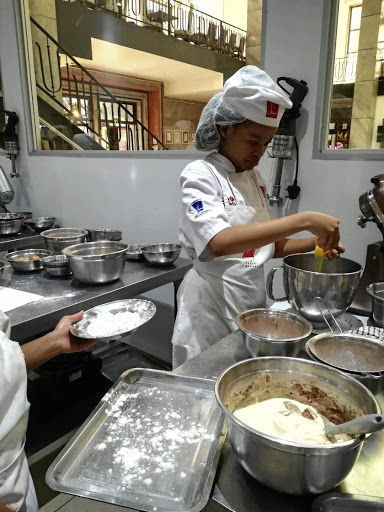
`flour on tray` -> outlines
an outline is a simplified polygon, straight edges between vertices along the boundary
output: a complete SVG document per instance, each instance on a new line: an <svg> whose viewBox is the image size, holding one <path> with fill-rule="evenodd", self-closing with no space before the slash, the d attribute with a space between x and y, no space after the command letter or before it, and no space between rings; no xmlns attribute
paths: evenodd
<svg viewBox="0 0 384 512"><path fill-rule="evenodd" d="M203 423L201 417L196 418L191 411L191 404L186 403L184 399L174 401L175 394L164 390L143 386L138 393L128 393L123 389L120 396L108 395L112 399L105 412L107 416L106 423L108 427L98 439L87 466L96 464L105 468L105 472L111 480L116 482L121 490L135 489L165 491L172 493L171 489L185 485L185 480L188 475L192 477L197 454L208 449L215 437ZM202 404L205 398L194 397Z"/></svg>
<svg viewBox="0 0 384 512"><path fill-rule="evenodd" d="M99 338L107 337L122 333L128 332L139 326L142 322L142 316L140 313L136 312L123 311L119 313L112 313L108 311L101 312L92 320L87 328L87 333L90 337Z"/></svg>

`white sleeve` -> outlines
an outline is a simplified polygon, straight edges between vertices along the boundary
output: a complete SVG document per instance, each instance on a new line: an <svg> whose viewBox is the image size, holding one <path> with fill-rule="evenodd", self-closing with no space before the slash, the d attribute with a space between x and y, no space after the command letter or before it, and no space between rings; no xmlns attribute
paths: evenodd
<svg viewBox="0 0 384 512"><path fill-rule="evenodd" d="M201 255L209 242L214 236L224 229L230 226L227 215L222 200L222 190L219 183L201 161L197 161L188 165L182 172L180 179L182 194L182 208L180 228L185 237L192 245L198 258Z"/></svg>

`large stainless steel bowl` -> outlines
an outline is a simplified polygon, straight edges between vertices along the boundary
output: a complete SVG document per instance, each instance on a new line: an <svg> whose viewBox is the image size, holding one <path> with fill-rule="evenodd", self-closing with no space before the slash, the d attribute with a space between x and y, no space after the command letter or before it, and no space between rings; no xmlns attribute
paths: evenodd
<svg viewBox="0 0 384 512"><path fill-rule="evenodd" d="M267 291L269 298L275 301L281 301L288 300L293 309L317 327L326 325L321 309L327 310L336 318L348 309L358 288L362 267L357 263L344 257L334 261L324 260L321 273L316 271L314 254L296 254L283 258L283 267L275 267L271 269L267 277ZM275 298L273 292L273 279L276 271L283 269L283 282L286 297ZM319 308L314 298L320 298L322 308Z"/></svg>
<svg viewBox="0 0 384 512"><path fill-rule="evenodd" d="M70 246L84 242L88 232L84 229L76 228L56 228L58 229L53 229L42 231L41 234L44 238L47 249L53 254L61 254L63 249Z"/></svg>
<svg viewBox="0 0 384 512"><path fill-rule="evenodd" d="M324 445L306 445L277 438L258 431L248 426L234 416L233 412L247 405L275 397L295 399L303 403L310 403L322 414L335 423L341 423L364 414L379 414L382 410L371 392L356 380L337 370L315 362L295 358L273 357L264 357L242 361L225 370L218 378L215 388L216 398L226 417L229 438L234 452L240 463L248 473L264 485L281 492L298 495L324 493L341 483L347 476L353 467L359 455L364 437L357 438L346 442Z"/></svg>
<svg viewBox="0 0 384 512"><path fill-rule="evenodd" d="M181 245L172 243L158 243L154 244L141 246L141 250L144 257L147 262L154 265L169 265L175 262L179 256L181 249Z"/></svg>
<svg viewBox="0 0 384 512"><path fill-rule="evenodd" d="M125 255L128 245L122 242L104 241L98 242L91 242L79 244L68 247L63 250L63 254L68 257L70 267L74 276L78 281L88 284L101 284L110 282L119 278L124 271L125 261Z"/></svg>
<svg viewBox="0 0 384 512"><path fill-rule="evenodd" d="M370 295L372 303L372 315L374 319L378 326L384 327L384 282L377 282L369 285L366 289L367 293Z"/></svg>
<svg viewBox="0 0 384 512"><path fill-rule="evenodd" d="M19 233L21 231L24 221L25 217L21 214L11 213L0 213L0 235L7 235Z"/></svg>
<svg viewBox="0 0 384 512"><path fill-rule="evenodd" d="M262 356L288 356L293 357L298 354L303 343L312 332L312 326L308 321L296 314L284 311L262 308L257 308L238 314L236 318L236 323L240 330L244 333L246 346L251 355L255 357Z"/></svg>

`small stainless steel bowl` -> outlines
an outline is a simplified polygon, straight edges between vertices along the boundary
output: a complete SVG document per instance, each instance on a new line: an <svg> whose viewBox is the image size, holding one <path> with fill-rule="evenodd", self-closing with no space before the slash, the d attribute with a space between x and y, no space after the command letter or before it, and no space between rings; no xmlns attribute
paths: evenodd
<svg viewBox="0 0 384 512"><path fill-rule="evenodd" d="M370 295L372 303L372 314L373 318L378 326L384 327L384 282L377 282L369 285L366 289L367 293Z"/></svg>
<svg viewBox="0 0 384 512"><path fill-rule="evenodd" d="M32 212L13 212L14 214L21 215L24 217L24 223L26 219L31 219L33 216Z"/></svg>
<svg viewBox="0 0 384 512"><path fill-rule="evenodd" d="M88 233L87 240L91 242L96 241L120 241L122 238L122 231L113 229L103 229L105 228L89 229L87 228Z"/></svg>
<svg viewBox="0 0 384 512"><path fill-rule="evenodd" d="M53 255L41 259L42 263L47 273L48 274L54 277L62 277L71 275L71 270L69 264L68 258L64 255Z"/></svg>
<svg viewBox="0 0 384 512"><path fill-rule="evenodd" d="M128 260L138 261L142 261L145 259L143 254L142 251L142 247L146 245L144 244L132 244L134 245L130 245L127 247L126 258Z"/></svg>
<svg viewBox="0 0 384 512"><path fill-rule="evenodd" d="M239 328L245 335L245 344L251 355L255 357L264 356L282 356L295 357L299 352L303 341L306 340L312 331L312 325L305 319L294 313L278 310L262 308L257 308L238 314L236 318L236 323Z"/></svg>
<svg viewBox="0 0 384 512"><path fill-rule="evenodd" d="M179 256L181 251L181 245L173 243L155 243L157 244L146 245L141 247L142 254L147 262L152 264L159 265L169 265L175 262Z"/></svg>
<svg viewBox="0 0 384 512"><path fill-rule="evenodd" d="M70 246L84 242L88 232L84 229L78 228L56 228L58 229L53 229L42 231L41 234L44 238L47 249L53 254L61 254L63 249Z"/></svg>
<svg viewBox="0 0 384 512"><path fill-rule="evenodd" d="M239 362L225 370L217 380L215 388L216 398L226 417L228 436L235 454L240 463L248 473L261 483L277 491L296 495L324 493L341 483L351 471L359 455L365 436L360 437L344 442L323 445L303 444L272 436L254 429L241 421L232 414L238 409L271 398L292 398L315 407L317 411L331 421L338 424L366 414L381 414L380 405L369 390L359 382L337 370L315 362L301 359L281 357L260 357Z"/></svg>
<svg viewBox="0 0 384 512"><path fill-rule="evenodd" d="M89 242L68 247L63 250L63 254L68 257L69 263L74 276L78 281L88 284L104 284L118 279L124 271L125 261L125 253L128 246L124 243L111 241L101 241L97 242Z"/></svg>
<svg viewBox="0 0 384 512"><path fill-rule="evenodd" d="M51 228L54 224L57 218L53 217L35 217L37 218L32 218L24 220L24 224L30 227L34 230L40 232L47 229Z"/></svg>
<svg viewBox="0 0 384 512"><path fill-rule="evenodd" d="M24 250L15 251L6 255L5 258L9 263L14 270L20 272L28 272L43 269L42 258L43 258L52 254L44 249L26 249Z"/></svg>

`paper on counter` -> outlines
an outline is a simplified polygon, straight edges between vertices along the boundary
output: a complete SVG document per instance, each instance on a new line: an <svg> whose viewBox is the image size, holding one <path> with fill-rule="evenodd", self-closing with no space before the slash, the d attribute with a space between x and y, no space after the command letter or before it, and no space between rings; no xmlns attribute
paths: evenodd
<svg viewBox="0 0 384 512"><path fill-rule="evenodd" d="M0 311L6 312L35 301L39 300L43 298L43 296L36 294L31 293L4 287L0 287Z"/></svg>

